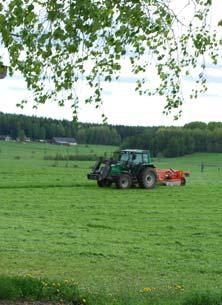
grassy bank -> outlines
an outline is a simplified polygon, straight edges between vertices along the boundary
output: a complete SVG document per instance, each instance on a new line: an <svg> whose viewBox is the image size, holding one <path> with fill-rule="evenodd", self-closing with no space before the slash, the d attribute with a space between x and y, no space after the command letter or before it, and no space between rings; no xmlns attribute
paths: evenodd
<svg viewBox="0 0 222 305"><path fill-rule="evenodd" d="M25 277L10 277L0 276L0 300L6 300L17 301L21 300L32 301L53 301L63 304L69 303L75 305L105 305L109 304L114 305L166 305L220 305L222 302L222 295L221 291L215 290L208 290L195 292L191 292L184 291L184 286L177 285L165 287L161 289L157 289L150 287L146 287L139 291L135 291L131 289L126 289L107 294L103 291L80 291L77 283L68 280L60 281L51 281L44 279L36 279L29 275Z"/></svg>

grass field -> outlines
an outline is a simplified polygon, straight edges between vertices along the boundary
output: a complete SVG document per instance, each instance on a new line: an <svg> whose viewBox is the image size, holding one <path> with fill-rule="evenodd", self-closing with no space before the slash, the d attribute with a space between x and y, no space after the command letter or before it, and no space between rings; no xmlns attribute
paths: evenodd
<svg viewBox="0 0 222 305"><path fill-rule="evenodd" d="M180 158L155 160L157 167L172 167L192 171L186 187L159 187L150 191L138 189L120 190L113 188L101 189L96 186L95 182L86 180L86 175L92 163L83 161L44 161L44 155L79 153L109 154L115 147L80 146L69 148L47 144L19 143L0 143L0 274L6 276L24 275L29 274L37 278L41 277L56 280L72 279L78 282L82 290L90 290L93 294L101 290L108 294L123 291L139 291L145 288L144 292L153 296L156 303L155 294L168 296L167 290L175 293L173 304L180 300L180 295L200 291L222 289L222 283L222 215L222 154L197 154ZM212 166L206 167L204 173L199 172L201 160Z"/></svg>

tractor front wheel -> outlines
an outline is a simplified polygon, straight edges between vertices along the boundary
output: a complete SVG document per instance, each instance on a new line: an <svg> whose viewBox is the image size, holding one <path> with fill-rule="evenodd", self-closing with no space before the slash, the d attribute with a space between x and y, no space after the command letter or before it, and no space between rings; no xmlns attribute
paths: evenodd
<svg viewBox="0 0 222 305"><path fill-rule="evenodd" d="M139 186L142 188L151 189L155 187L156 185L157 178L156 171L154 169L150 168L145 168L141 173L138 178Z"/></svg>
<svg viewBox="0 0 222 305"><path fill-rule="evenodd" d="M126 189L131 187L132 185L132 180L130 176L131 175L125 174L123 174L119 176L116 182L116 184L117 188L122 189Z"/></svg>
<svg viewBox="0 0 222 305"><path fill-rule="evenodd" d="M97 180L97 185L100 187L110 187L112 185L112 181L105 179L101 179L103 180Z"/></svg>

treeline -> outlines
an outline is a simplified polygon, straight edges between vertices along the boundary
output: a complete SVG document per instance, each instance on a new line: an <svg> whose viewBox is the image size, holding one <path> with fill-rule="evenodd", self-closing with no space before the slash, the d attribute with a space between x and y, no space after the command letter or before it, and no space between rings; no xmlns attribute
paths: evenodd
<svg viewBox="0 0 222 305"><path fill-rule="evenodd" d="M56 120L48 118L42 118L11 114L0 113L0 135L8 135L15 139L17 138L28 137L34 140L50 140L54 137L72 137L76 138L77 142L81 144L89 144L116 145L125 148L150 149L154 156L176 157L195 152L222 152L222 122L211 122L207 124L202 122L193 122L181 127L152 127L130 126L117 125L111 126L87 123L79 123L77 125L67 120Z"/></svg>
<svg viewBox="0 0 222 305"><path fill-rule="evenodd" d="M51 139L56 136L61 137L72 137L76 134L75 127L68 121L64 120L62 121L45 118L40 118L28 116L21 115L9 114L0 113L0 135L8 135L15 139L24 136L28 137L34 140L40 139L47 140Z"/></svg>
<svg viewBox="0 0 222 305"><path fill-rule="evenodd" d="M141 134L145 129L145 127L117 126L111 126L87 123L79 123L77 125L67 120L58 120L47 118L41 118L29 116L10 114L5 114L0 112L0 135L6 135L10 136L14 139L18 138L23 139L27 137L35 141L40 139L45 140L50 140L54 137L72 137L76 138L77 142L81 144L90 144L113 145L120 145L123 140L129 137Z"/></svg>
<svg viewBox="0 0 222 305"><path fill-rule="evenodd" d="M116 129L113 127L94 124L86 124L80 123L77 125L67 120L58 120L47 118L42 118L11 114L5 114L0 112L0 135L7 135L14 139L23 139L27 137L33 140L50 140L54 137L72 137L76 138L78 143L91 144L100 144L115 145L119 145L121 141L121 138Z"/></svg>
<svg viewBox="0 0 222 305"><path fill-rule="evenodd" d="M176 157L197 152L222 152L222 122L212 122L208 124L201 122L194 122L185 125L184 127L169 127L149 128L144 132L138 136L133 136L128 138L124 140L121 146L123 148L131 148L150 149L154 156Z"/></svg>

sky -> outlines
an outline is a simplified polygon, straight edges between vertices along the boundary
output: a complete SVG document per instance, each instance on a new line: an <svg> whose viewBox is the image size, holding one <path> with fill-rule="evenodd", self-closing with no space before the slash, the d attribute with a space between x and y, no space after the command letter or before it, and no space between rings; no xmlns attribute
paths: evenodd
<svg viewBox="0 0 222 305"><path fill-rule="evenodd" d="M165 102L163 97L155 96L157 97L140 96L134 91L135 85L134 78L129 71L128 66L123 63L123 67L120 80L107 84L105 84L102 109L99 110L90 105L86 105L82 102L80 103L79 114L79 121L84 122L102 123L101 113L104 112L108 119L108 123L112 124L131 125L153 126L164 125L168 126L171 125L181 126L192 121L202 121L207 123L211 121L222 121L222 63L216 66L209 64L206 71L208 82L208 90L205 94L200 96L195 100L191 100L187 97L182 109L182 117L178 120L174 122L173 115L164 116L163 111ZM37 110L33 109L31 101L23 110L15 106L24 98L30 98L30 93L27 91L25 82L17 72L14 77L0 80L0 111L10 113L16 113L61 119L72 120L72 111L70 105L66 103L65 107L60 107L53 103L49 103L39 106ZM222 7L221 0L214 0L214 5L211 18L215 21L222 17ZM189 92L193 84L188 78L184 83L185 96ZM86 91L83 83L79 89L80 95L83 99ZM4 49L0 54L4 56Z"/></svg>

